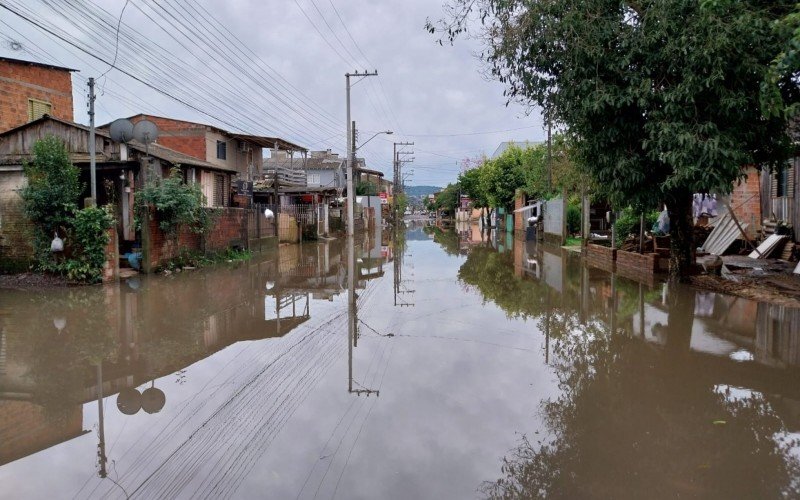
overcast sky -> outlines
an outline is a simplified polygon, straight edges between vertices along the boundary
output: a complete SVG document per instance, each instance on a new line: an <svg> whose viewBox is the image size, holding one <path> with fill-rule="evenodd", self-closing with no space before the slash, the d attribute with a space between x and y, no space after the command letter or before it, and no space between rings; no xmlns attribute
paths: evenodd
<svg viewBox="0 0 800 500"><path fill-rule="evenodd" d="M526 116L524 108L514 103L506 108L502 85L481 76L482 64L474 55L481 49L476 41L464 40L443 48L423 29L427 17L438 19L443 11L439 0L228 0L130 0L123 14L117 66L190 104L195 110L114 69L98 80L97 123L141 112L215 124L223 128L281 137L311 149L329 149L343 154L345 146L345 72L376 68L380 76L367 78L352 89L352 117L360 128L359 143L367 140L377 130L394 130L393 136L379 136L358 152L367 158L369 166L391 174L392 141L413 141L416 161L404 169L415 171L408 183L444 185L456 178L460 158L492 153L501 141L543 140L544 132L538 112ZM56 63L80 70L73 78L76 122L87 123L85 78L99 77L110 67L35 27L6 10L0 9L0 55ZM77 0L78 7L49 7L41 0L0 0L0 4L28 11L29 17L63 30L64 35L110 62L114 59L115 41L105 39L82 18L81 5L114 25L124 6L125 0ZM226 28L244 44L237 48L232 36L222 37Z"/></svg>

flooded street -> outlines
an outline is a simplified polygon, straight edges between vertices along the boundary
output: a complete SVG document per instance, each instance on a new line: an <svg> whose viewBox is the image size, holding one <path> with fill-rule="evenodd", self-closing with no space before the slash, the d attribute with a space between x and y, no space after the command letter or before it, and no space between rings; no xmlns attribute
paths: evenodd
<svg viewBox="0 0 800 500"><path fill-rule="evenodd" d="M348 250L345 240L286 246L248 261L176 274L133 278L114 286L60 289L44 292L0 291L0 498L320 498L371 499L519 497L612 498L775 498L800 496L800 311L707 292L632 281L582 264L578 254L484 234L469 225L450 232L415 224L397 235L385 231L358 239L355 250L355 314L348 314Z"/></svg>

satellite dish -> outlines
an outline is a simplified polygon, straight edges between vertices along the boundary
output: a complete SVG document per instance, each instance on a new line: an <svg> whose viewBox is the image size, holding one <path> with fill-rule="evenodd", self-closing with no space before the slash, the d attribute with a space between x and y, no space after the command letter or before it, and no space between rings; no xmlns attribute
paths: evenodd
<svg viewBox="0 0 800 500"><path fill-rule="evenodd" d="M121 413L128 415L134 415L141 409L142 403L141 393L134 388L125 388L118 394L117 401L117 406Z"/></svg>
<svg viewBox="0 0 800 500"><path fill-rule="evenodd" d="M109 131L113 141L120 143L126 143L134 138L134 125L129 119L117 119L111 123Z"/></svg>
<svg viewBox="0 0 800 500"><path fill-rule="evenodd" d="M150 414L157 413L165 406L166 398L164 392L157 388L152 387L144 390L141 397L142 401L141 405L145 412Z"/></svg>
<svg viewBox="0 0 800 500"><path fill-rule="evenodd" d="M158 136L158 128L155 123L148 120L141 120L134 125L133 130L133 138L139 142L145 144L149 144L157 140Z"/></svg>

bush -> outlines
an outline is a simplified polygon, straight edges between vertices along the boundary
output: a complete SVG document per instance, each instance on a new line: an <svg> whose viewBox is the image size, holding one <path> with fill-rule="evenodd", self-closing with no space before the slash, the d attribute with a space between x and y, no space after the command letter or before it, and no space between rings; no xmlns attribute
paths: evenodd
<svg viewBox="0 0 800 500"><path fill-rule="evenodd" d="M640 214L635 212L633 208L628 207L622 210L615 222L616 234L616 243L619 247L625 239L631 235L639 235ZM644 225L645 231L650 231L657 220L660 212L656 210L654 211L645 212L645 220Z"/></svg>
<svg viewBox="0 0 800 500"><path fill-rule="evenodd" d="M51 260L50 249L50 242L57 230L63 237L70 226L72 215L77 209L77 203L84 187L79 183L79 169L72 164L65 144L59 139L53 136L47 136L35 143L33 149L33 160L24 164L24 170L28 183L21 193L25 214L35 227L34 236L34 245L39 263L46 263Z"/></svg>
<svg viewBox="0 0 800 500"><path fill-rule="evenodd" d="M194 232L200 234L208 233L213 224L213 211L205 208L205 198L198 184L184 182L180 169L174 168L171 172L169 177L149 183L139 193L137 200L137 214L141 214L148 206L153 206L159 218L159 228L170 236L177 236L180 226L185 226ZM141 228L141 219L137 216L137 227Z"/></svg>
<svg viewBox="0 0 800 500"><path fill-rule="evenodd" d="M581 213L580 206L576 204L569 204L567 207L567 226L569 234L575 234L580 232L581 228Z"/></svg>
<svg viewBox="0 0 800 500"><path fill-rule="evenodd" d="M96 283L102 281L102 270L106 259L105 250L109 242L108 229L114 226L114 219L109 209L93 207L88 207L76 212L72 224L72 232L75 248L71 258L64 263L64 273L69 280L90 283Z"/></svg>

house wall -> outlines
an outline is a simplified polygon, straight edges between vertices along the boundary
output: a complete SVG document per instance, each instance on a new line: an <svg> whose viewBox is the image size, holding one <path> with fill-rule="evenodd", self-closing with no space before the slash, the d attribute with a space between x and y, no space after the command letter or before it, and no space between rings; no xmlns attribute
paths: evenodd
<svg viewBox="0 0 800 500"><path fill-rule="evenodd" d="M232 138L228 135L214 130L208 130L205 132L206 144L206 155L204 159L209 162L222 168L234 169L241 174L246 175L252 158L253 173L259 173L261 162L261 148L251 147L249 151L243 153L241 146L241 141ZM217 158L217 141L227 141L226 159L222 160Z"/></svg>
<svg viewBox="0 0 800 500"><path fill-rule="evenodd" d="M746 171L746 177L735 185L730 196L730 205L739 222L748 224L746 231L749 237L753 238L761 229L762 216L761 195L761 182L759 171L753 167L748 167Z"/></svg>
<svg viewBox="0 0 800 500"><path fill-rule="evenodd" d="M163 146L193 157L202 160L206 160L206 148L205 127L200 128L194 123L158 117L144 115L140 115L130 118L133 123L146 119L156 124L159 130L159 136L156 142Z"/></svg>
<svg viewBox="0 0 800 500"><path fill-rule="evenodd" d="M306 171L307 175L314 174L319 175L320 181L318 186L331 187L344 187L342 186L337 186L335 172L335 170L327 169L307 169ZM339 181L343 183L344 179L342 177Z"/></svg>
<svg viewBox="0 0 800 500"><path fill-rule="evenodd" d="M209 207L226 207L230 205L230 197L231 181L230 174L215 171L205 170L198 170L197 173L198 177L197 180L200 184L201 189L206 199L206 206ZM215 179L217 175L223 175L224 179L223 198L223 205L214 205L214 189Z"/></svg>
<svg viewBox="0 0 800 500"><path fill-rule="evenodd" d="M5 131L28 122L28 99L34 99L50 103L52 107L50 115L65 120L73 121L73 106L71 72L64 70L47 68L29 64L0 60L0 131Z"/></svg>
<svg viewBox="0 0 800 500"><path fill-rule="evenodd" d="M23 212L22 201L19 192L27 183L21 168L16 166L16 170L0 170L0 271L22 270L33 260L33 247L31 241L31 236L33 232L33 227Z"/></svg>

